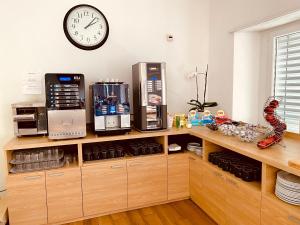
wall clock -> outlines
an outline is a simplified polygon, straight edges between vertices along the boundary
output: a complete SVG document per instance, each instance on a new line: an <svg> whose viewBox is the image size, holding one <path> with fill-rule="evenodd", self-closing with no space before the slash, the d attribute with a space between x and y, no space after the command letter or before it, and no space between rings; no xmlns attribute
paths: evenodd
<svg viewBox="0 0 300 225"><path fill-rule="evenodd" d="M84 50L93 50L98 48L102 46L106 41L108 37L109 33L109 25L107 20L103 13L99 10L93 6L84 4L80 4L82 5L77 5L73 7L69 10L65 16L63 24L64 31L66 36L71 43L77 47Z"/></svg>

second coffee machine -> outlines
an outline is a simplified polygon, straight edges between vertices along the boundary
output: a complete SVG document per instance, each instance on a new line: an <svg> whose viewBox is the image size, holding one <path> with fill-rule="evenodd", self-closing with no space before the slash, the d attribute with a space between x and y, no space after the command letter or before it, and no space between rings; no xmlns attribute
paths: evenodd
<svg viewBox="0 0 300 225"><path fill-rule="evenodd" d="M142 131L159 130L167 128L167 114L166 91L166 63L136 63L132 68L133 95L134 115L134 122L135 128Z"/></svg>
<svg viewBox="0 0 300 225"><path fill-rule="evenodd" d="M130 108L128 96L128 84L120 82L99 82L90 86L91 106L92 111L93 127L94 132L101 134L122 134L131 131L130 116Z"/></svg>

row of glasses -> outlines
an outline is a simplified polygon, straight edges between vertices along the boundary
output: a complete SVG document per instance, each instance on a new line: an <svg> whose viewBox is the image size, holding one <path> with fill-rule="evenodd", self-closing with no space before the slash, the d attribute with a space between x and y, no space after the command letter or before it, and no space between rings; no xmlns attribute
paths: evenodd
<svg viewBox="0 0 300 225"><path fill-rule="evenodd" d="M36 171L46 169L52 169L62 167L64 164L64 160L62 157L62 159L46 161L38 162L27 163L19 164L14 165L12 169L11 168L11 172L15 173L19 173L32 171Z"/></svg>
<svg viewBox="0 0 300 225"><path fill-rule="evenodd" d="M16 151L15 150L13 159L11 162L12 164L31 163L36 162L40 162L52 160L57 160L63 157L63 150L62 150L57 147L53 147L53 148L42 149L36 150L22 150Z"/></svg>

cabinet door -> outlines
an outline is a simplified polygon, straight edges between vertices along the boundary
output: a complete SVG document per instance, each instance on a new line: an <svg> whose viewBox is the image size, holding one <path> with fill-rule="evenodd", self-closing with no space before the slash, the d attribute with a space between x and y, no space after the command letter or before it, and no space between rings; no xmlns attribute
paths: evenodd
<svg viewBox="0 0 300 225"><path fill-rule="evenodd" d="M162 202L167 200L167 160L166 156L149 156L138 159L128 160L127 164L128 172L128 208L142 206L146 204Z"/></svg>
<svg viewBox="0 0 300 225"><path fill-rule="evenodd" d="M201 159L195 156L191 156L190 158L189 156L190 166L190 195L192 200L199 205L200 205L201 199L202 194L203 196L202 174L202 169Z"/></svg>
<svg viewBox="0 0 300 225"><path fill-rule="evenodd" d="M225 211L227 206L226 201L226 190L224 186L225 184L225 177L223 172L206 162L202 162L202 190L199 194L198 199L198 205L212 218L220 225L227 224L226 213Z"/></svg>
<svg viewBox="0 0 300 225"><path fill-rule="evenodd" d="M177 199L189 197L189 161L188 154L176 154L168 156L168 200L172 200Z"/></svg>
<svg viewBox="0 0 300 225"><path fill-rule="evenodd" d="M226 174L226 185L222 186L226 188L227 195L226 196L227 207L226 208L228 224L241 224L241 220L244 225L259 225L261 216L261 193L259 188L255 186L251 187L251 183L242 183L245 181L237 180L234 176L232 178L230 174Z"/></svg>
<svg viewBox="0 0 300 225"><path fill-rule="evenodd" d="M82 217L82 201L81 178L81 173L80 168L73 168L71 169L67 169L55 170L46 172L46 183L47 195L48 217L48 223L55 223L73 219Z"/></svg>
<svg viewBox="0 0 300 225"><path fill-rule="evenodd" d="M268 194L268 196L263 196L262 199L262 211L261 224L264 225L276 225L299 225L300 223L300 206L297 206L291 205L280 200L273 194Z"/></svg>
<svg viewBox="0 0 300 225"><path fill-rule="evenodd" d="M7 186L8 190L8 199L9 219L11 225L36 225L47 224L47 212L46 197L45 176L45 172L36 172L36 173L13 175L8 176L8 182Z"/></svg>
<svg viewBox="0 0 300 225"><path fill-rule="evenodd" d="M116 210L123 209L127 208L127 176L126 161L125 160L121 161L116 161L112 162L104 163L100 165L95 165L87 166L82 168L82 177L83 199L83 206L84 216L109 212Z"/></svg>

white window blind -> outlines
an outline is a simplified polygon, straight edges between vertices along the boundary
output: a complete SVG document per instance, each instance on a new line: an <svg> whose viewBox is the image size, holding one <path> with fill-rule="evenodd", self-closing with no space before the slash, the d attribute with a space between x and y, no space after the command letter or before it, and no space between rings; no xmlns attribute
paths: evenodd
<svg viewBox="0 0 300 225"><path fill-rule="evenodd" d="M278 107L277 114L286 122L287 126L287 130L291 132L300 133L300 32L295 32L275 38L275 75L274 90L274 94L281 99L281 103L279 109Z"/></svg>

